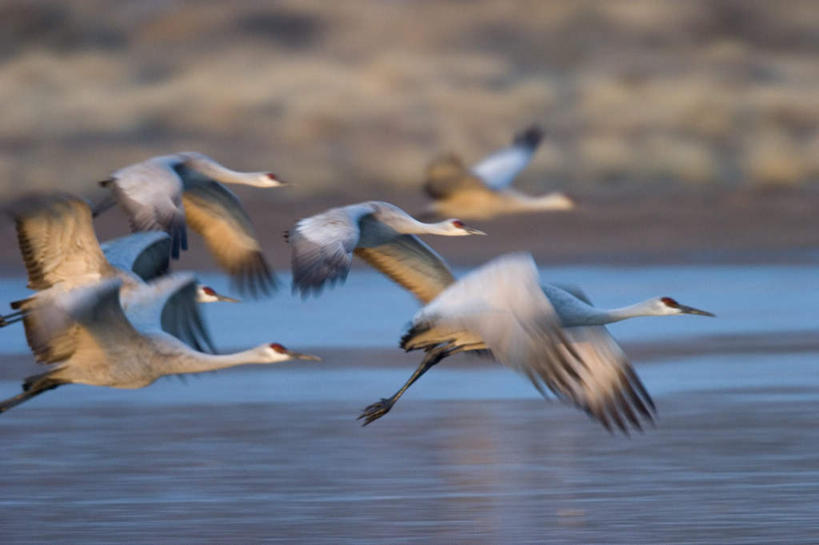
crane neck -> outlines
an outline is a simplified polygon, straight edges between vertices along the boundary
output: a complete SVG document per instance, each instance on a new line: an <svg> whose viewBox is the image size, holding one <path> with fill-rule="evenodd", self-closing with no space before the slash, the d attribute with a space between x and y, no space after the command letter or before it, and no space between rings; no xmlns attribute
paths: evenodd
<svg viewBox="0 0 819 545"><path fill-rule="evenodd" d="M604 325L610 323L618 322L627 319L644 316L654 316L661 315L656 309L653 300L647 300L632 305L610 309L593 309L596 311L594 318L596 323L592 325Z"/></svg>
<svg viewBox="0 0 819 545"><path fill-rule="evenodd" d="M195 351L186 347L185 351L181 357L169 358L163 362L164 374L184 374L205 372L218 370L244 364L262 364L271 362L256 348L228 354L208 354Z"/></svg>

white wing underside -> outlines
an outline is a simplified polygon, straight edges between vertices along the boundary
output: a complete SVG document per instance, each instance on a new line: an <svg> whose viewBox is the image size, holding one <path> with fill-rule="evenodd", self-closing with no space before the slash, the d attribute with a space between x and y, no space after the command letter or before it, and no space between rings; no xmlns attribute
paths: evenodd
<svg viewBox="0 0 819 545"><path fill-rule="evenodd" d="M528 377L542 393L544 384L559 398L585 411L610 429L614 425L626 432L629 425L639 428L641 418L650 420L654 407L650 398L622 352L603 327L562 328L556 311L540 287L537 268L530 255L513 254L501 257L474 271L448 288L414 317L413 324L430 323L437 330L449 331L453 338L459 337L458 331L474 332L480 336L498 360Z"/></svg>
<svg viewBox="0 0 819 545"><path fill-rule="evenodd" d="M513 181L531 162L533 155L533 150L519 146L513 146L496 152L483 159L471 168L472 173L481 178L489 189L498 190L508 187Z"/></svg>

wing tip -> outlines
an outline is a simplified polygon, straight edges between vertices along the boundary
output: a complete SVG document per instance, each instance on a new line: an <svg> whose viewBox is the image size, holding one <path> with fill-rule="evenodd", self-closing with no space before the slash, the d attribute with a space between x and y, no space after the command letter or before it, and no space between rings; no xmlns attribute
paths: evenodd
<svg viewBox="0 0 819 545"><path fill-rule="evenodd" d="M536 149L540 144L545 134L544 130L540 125L535 123L530 125L524 129L515 134L513 143L516 145L523 146L532 150Z"/></svg>

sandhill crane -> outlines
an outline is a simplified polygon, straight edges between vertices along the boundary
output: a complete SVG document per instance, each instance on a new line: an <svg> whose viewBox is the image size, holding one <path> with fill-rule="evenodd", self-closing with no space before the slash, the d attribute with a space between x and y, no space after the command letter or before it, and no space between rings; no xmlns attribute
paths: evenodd
<svg viewBox="0 0 819 545"><path fill-rule="evenodd" d="M170 256L168 250L172 241L169 235L162 231L145 231L135 233L103 242L100 246L105 256L114 267L131 271L145 281L149 281L168 273L170 266ZM196 292L196 301L200 303L223 302L239 302L239 300L219 293L209 286L198 284Z"/></svg>
<svg viewBox="0 0 819 545"><path fill-rule="evenodd" d="M423 223L416 220L401 209L389 203L376 201L370 201L331 209L323 213L299 220L291 231L285 234L291 246L293 282L293 292L300 291L303 297L311 293L318 294L326 282L333 284L345 280L350 269L353 252L378 269L378 248L395 244L405 248L426 247L413 235L428 234L450 236L484 235L482 231L465 226L460 220L450 219L436 223Z"/></svg>
<svg viewBox="0 0 819 545"><path fill-rule="evenodd" d="M196 351L161 329L162 314L168 300L180 292L196 290L193 275L177 273L157 280L153 284L142 286L135 295L135 302L125 312L120 304L119 292L123 280L114 277L61 294L50 306L37 308L34 315L37 322L58 328L73 327L77 330L74 346L61 360L46 362L34 351L40 363L55 363L48 371L25 379L22 393L0 402L1 413L43 392L65 384L77 383L118 388L141 388L166 375L196 373L221 369L238 365L275 363L294 359L319 360L317 356L290 351L277 343L266 344L237 353L216 355ZM59 331L52 331L47 336L59 336Z"/></svg>
<svg viewBox="0 0 819 545"><path fill-rule="evenodd" d="M56 297L77 287L97 282L105 278L120 278L123 283L123 304L130 305L130 294L144 285L144 281L127 267L133 266L142 271L146 278L156 278L160 271L167 271L167 254L161 256L161 246L169 244L165 233L146 233L114 240L106 244L106 251L123 267L118 267L109 262L102 250L93 228L90 208L86 202L76 197L63 194L54 194L23 199L12 206L10 211L14 217L20 250L28 273L28 287L39 291L32 296L10 304L17 311L0 318L0 326L23 320L27 336L38 335L34 330L40 327L35 320L28 316L33 307L50 305ZM193 293L188 297L179 297L168 307L163 323L168 331L196 348L214 350L196 303L197 293ZM68 328L65 333L50 343L49 358L56 358L70 348L74 334Z"/></svg>
<svg viewBox="0 0 819 545"><path fill-rule="evenodd" d="M435 297L413 317L411 327L401 340L401 347L408 351L422 349L426 352L422 362L406 383L391 397L368 406L359 417L367 425L387 413L406 390L429 369L447 356L464 351L488 350L504 364L524 374L544 396L544 385L559 398L583 410L610 430L614 425L626 433L630 425L641 430L641 419L653 421L654 403L621 349L603 326L609 323L640 316L664 316L686 314L714 316L707 312L683 305L668 297L657 297L623 308L609 310L594 308L583 293L575 288L570 291L551 285L540 285L535 261L527 254L511 254L495 259L452 284L445 263L432 268L428 254L424 259L426 270L439 270L438 275L412 276L412 283L426 283L426 288L415 287L414 292L427 294L422 300ZM412 258L399 263L405 268L413 267ZM392 271L399 262L394 260Z"/></svg>
<svg viewBox="0 0 819 545"><path fill-rule="evenodd" d="M459 156L450 154L435 159L427 166L424 190L434 200L427 211L440 216L456 215L468 219L484 219L503 214L549 210L568 210L574 208L574 202L564 194L556 192L536 197L526 195L510 188L512 181L530 163L543 135L541 127L533 126L515 135L512 145L489 155L469 170Z"/></svg>
<svg viewBox="0 0 819 545"><path fill-rule="evenodd" d="M204 238L209 250L220 266L230 274L240 289L254 296L270 293L275 290L276 282L264 257L250 219L236 196L219 182L260 187L274 187L284 185L273 173L232 171L200 153L182 152L170 155L154 157L118 170L99 184L111 188L113 200L105 203L97 208L98 213L116 201L125 210L134 231L163 230L171 234L172 242L170 250L172 256L178 259L180 249L187 249L186 223Z"/></svg>

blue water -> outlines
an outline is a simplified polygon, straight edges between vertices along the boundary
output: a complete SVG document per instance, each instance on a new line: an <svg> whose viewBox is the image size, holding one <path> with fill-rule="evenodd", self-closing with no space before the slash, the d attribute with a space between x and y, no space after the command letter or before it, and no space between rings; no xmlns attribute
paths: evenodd
<svg viewBox="0 0 819 545"><path fill-rule="evenodd" d="M819 328L819 284L815 268L802 266L760 266L664 267L557 267L541 269L543 281L581 286L596 305L604 307L622 306L655 296L670 296L685 304L714 312L718 319L688 316L636 319L610 326L613 333L621 341L695 338L704 335L762 333ZM352 270L345 285L325 291L320 297L305 300L289 295L289 279L275 298L258 301L245 301L242 305L220 304L205 305L205 310L217 346L235 348L277 341L289 347L394 347L419 306L414 298L382 276L370 270ZM27 353L27 347L17 327L0 328L0 353ZM22 278L0 279L0 291L8 301L24 297L29 293ZM202 274L199 279L220 291L230 292L226 280L222 275Z"/></svg>
<svg viewBox="0 0 819 545"><path fill-rule="evenodd" d="M657 426L628 438L610 435L579 411L539 397L525 379L502 367L457 356L428 372L385 417L364 429L354 420L364 406L394 392L411 372L407 365L360 365L361 353L333 351L339 347L392 348L418 306L410 296L370 270L353 270L346 285L305 302L283 293L268 301L205 307L216 341L222 347L241 347L274 340L323 355L325 362L288 362L274 366L251 366L186 378L166 378L145 389L129 391L71 385L48 392L0 417L0 540L4 543L300 543L311 544L592 544L815 544L819 535L819 353L782 344L761 354L737 345L729 355L708 350L704 337L737 334L773 337L778 332L819 330L819 292L815 268L779 266L618 268L560 267L543 269L543 279L581 285L600 306L619 306L656 295L669 295L686 304L715 312L719 318L681 317L637 319L610 326L615 338L627 342L690 342L691 354L635 360L637 370L658 406ZM20 326L0 329L0 345L4 354L26 352ZM4 279L0 291L9 299L25 296L22 279ZM19 381L0 380L0 397L17 393ZM226 288L221 276L204 276L217 290Z"/></svg>

